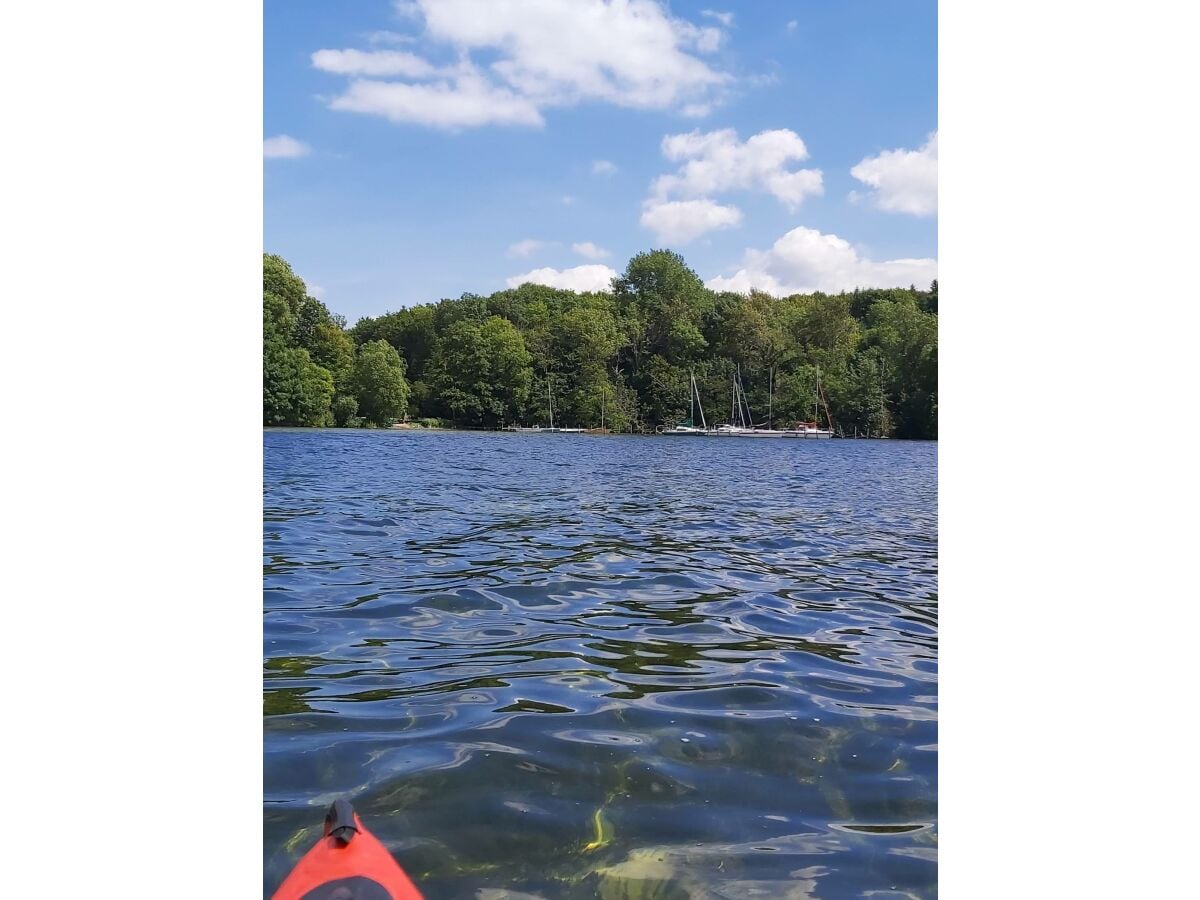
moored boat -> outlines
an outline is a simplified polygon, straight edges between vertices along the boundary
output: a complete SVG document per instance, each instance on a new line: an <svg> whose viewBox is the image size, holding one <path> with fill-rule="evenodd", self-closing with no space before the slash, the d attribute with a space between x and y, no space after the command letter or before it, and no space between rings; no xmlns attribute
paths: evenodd
<svg viewBox="0 0 1200 900"><path fill-rule="evenodd" d="M690 394L689 403L689 414L688 419L669 428L661 427L655 432L662 435L679 436L703 436L710 433L705 420L702 405L700 401L698 388L693 370L690 374L689 381ZM699 407L701 426L697 427L694 423L694 418L697 407Z"/></svg>
<svg viewBox="0 0 1200 900"><path fill-rule="evenodd" d="M833 431L829 429L820 428L816 422L803 422L797 423L794 428L781 432L781 436L790 438L813 439L833 438Z"/></svg>
<svg viewBox="0 0 1200 900"><path fill-rule="evenodd" d="M508 426L503 430L519 433L539 434L578 433L584 433L588 430L580 427L555 427L554 422L554 414L553 397L551 389L551 377L548 373L547 380L548 413L550 424L547 428L539 425L531 426Z"/></svg>
<svg viewBox="0 0 1200 900"><path fill-rule="evenodd" d="M773 374L772 370L767 426L754 424L747 397L741 383L739 366L734 377L730 423L718 426L707 433L716 436L727 436L743 438L770 438L815 439L830 438L834 435L832 429L820 428L817 421L796 423L792 428L774 429L772 420L773 402ZM820 394L819 369L814 396L814 418L817 414Z"/></svg>

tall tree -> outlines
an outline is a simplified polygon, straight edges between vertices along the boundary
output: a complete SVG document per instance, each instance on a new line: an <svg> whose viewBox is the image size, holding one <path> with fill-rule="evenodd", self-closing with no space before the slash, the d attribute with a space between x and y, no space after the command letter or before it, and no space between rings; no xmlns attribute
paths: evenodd
<svg viewBox="0 0 1200 900"><path fill-rule="evenodd" d="M936 437L936 415L937 371L937 317L920 309L915 298L910 296L902 299L877 302L871 309L868 342L880 351L890 408L894 414L895 436L905 438Z"/></svg>
<svg viewBox="0 0 1200 900"><path fill-rule="evenodd" d="M403 399L415 414L441 416L469 426L546 422L549 391L558 423L648 430L686 415L692 372L713 422L723 418L737 370L757 422L765 421L770 408L775 422L803 421L830 416L839 432L906 437L937 437L937 281L926 290L899 287L776 297L755 290L747 294L709 291L678 254L658 249L634 256L609 291L581 293L529 283L486 296L467 294L360 320L352 329L307 292L304 284L281 257L264 254L264 422L294 424L357 423L359 414L381 423L403 413L404 403L394 397L381 403L379 385L394 382L395 366L380 355L379 341L395 349L402 363ZM376 381L360 375L360 370L390 374Z"/></svg>
<svg viewBox="0 0 1200 900"><path fill-rule="evenodd" d="M329 372L313 363L305 349L288 347L278 340L265 343L263 365L264 425L317 426L332 424L330 417L330 405L333 394L333 382Z"/></svg>
<svg viewBox="0 0 1200 900"><path fill-rule="evenodd" d="M428 369L429 383L445 415L464 424L493 426L517 419L527 399L532 376L531 360L520 333L508 320L492 315L480 323L467 318L459 319L451 324L440 339Z"/></svg>
<svg viewBox="0 0 1200 900"><path fill-rule="evenodd" d="M269 294L282 300L288 307L292 315L297 315L307 292L305 284L294 272L289 263L280 256L263 253L263 286L264 294Z"/></svg>
<svg viewBox="0 0 1200 900"><path fill-rule="evenodd" d="M297 345L295 338L297 326L306 311L312 316L311 304L317 302L307 295L306 286L281 257L264 253L263 262L263 420L265 425L316 426L331 424L330 405L333 394L333 378L329 371L314 362L306 348Z"/></svg>
<svg viewBox="0 0 1200 900"><path fill-rule="evenodd" d="M707 310L712 304L712 295L679 254L665 250L656 250L636 255L630 260L623 275L614 280L614 292L621 308L640 325L636 334L642 345L633 348L635 360L644 354L656 354L674 364L696 359L707 346L701 327Z"/></svg>
<svg viewBox="0 0 1200 900"><path fill-rule="evenodd" d="M406 413L409 395L409 387L405 378L405 364L394 347L382 340L365 343L359 348L353 375L354 393L357 400L359 413L369 422L381 426L389 425Z"/></svg>

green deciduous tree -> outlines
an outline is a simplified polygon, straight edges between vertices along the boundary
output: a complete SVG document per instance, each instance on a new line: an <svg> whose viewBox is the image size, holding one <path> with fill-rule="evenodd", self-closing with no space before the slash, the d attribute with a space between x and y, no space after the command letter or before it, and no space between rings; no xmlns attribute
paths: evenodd
<svg viewBox="0 0 1200 900"><path fill-rule="evenodd" d="M263 373L264 401L264 425L317 426L331 424L329 413L333 390L333 382L329 372L313 363L305 349L286 347L281 341L275 340L264 345Z"/></svg>
<svg viewBox="0 0 1200 900"><path fill-rule="evenodd" d="M733 379L738 371L756 423L810 421L831 422L839 432L929 439L937 435L937 281L926 290L896 287L775 297L757 290L744 294L709 291L676 252L656 250L634 256L609 291L581 293L529 283L486 296L467 294L360 320L352 329L313 297L283 258L264 254L264 423L271 424L385 423L404 414L444 418L470 427L548 423L548 394L552 395L556 424L647 430L687 416L690 374L695 374L710 424L729 416Z"/></svg>
<svg viewBox="0 0 1200 900"><path fill-rule="evenodd" d="M532 378L531 359L520 333L508 320L492 315L480 323L465 317L454 321L441 337L429 366L429 383L441 406L440 414L464 424L493 426L517 419L527 399Z"/></svg>
<svg viewBox="0 0 1200 900"><path fill-rule="evenodd" d="M701 327L706 313L712 305L712 294L678 254L668 250L656 250L636 255L630 260L624 273L614 281L614 293L623 312L636 323L633 334L640 345L632 347L635 361L648 354L658 354L672 364L695 360L707 347Z"/></svg>
<svg viewBox="0 0 1200 900"><path fill-rule="evenodd" d="M405 377L405 365L397 350L384 340L377 340L363 344L358 350L352 377L353 392L358 404L358 410L365 420L376 425L387 426L406 413L409 396L409 387Z"/></svg>
<svg viewBox="0 0 1200 900"><path fill-rule="evenodd" d="M331 411L334 425L338 427L346 427L352 424L358 412L358 404L354 397L344 395L336 397L332 402Z"/></svg>
<svg viewBox="0 0 1200 900"><path fill-rule="evenodd" d="M295 275L288 263L278 256L263 254L263 422L268 425L319 426L331 423L330 404L333 393L333 378L330 372L315 362L306 348L297 344L295 338L297 325L307 308L307 315L312 316L311 306L304 282Z"/></svg>
<svg viewBox="0 0 1200 900"><path fill-rule="evenodd" d="M276 255L263 253L263 286L264 294L269 294L282 300L287 306L293 316L298 314L302 303L307 294L305 283L293 272L291 267L283 258Z"/></svg>
<svg viewBox="0 0 1200 900"><path fill-rule="evenodd" d="M930 431L936 424L937 366L937 317L920 309L916 297L909 296L901 299L881 301L872 306L869 316L868 343L878 349L884 372L888 405L894 417L894 432L897 437L936 437L936 430Z"/></svg>

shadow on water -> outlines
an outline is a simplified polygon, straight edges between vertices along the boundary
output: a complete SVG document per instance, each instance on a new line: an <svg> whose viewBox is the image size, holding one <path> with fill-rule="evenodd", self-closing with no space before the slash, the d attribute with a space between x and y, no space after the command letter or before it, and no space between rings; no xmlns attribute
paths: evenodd
<svg viewBox="0 0 1200 900"><path fill-rule="evenodd" d="M269 892L317 836L325 803L347 794L429 897L542 898L925 897L936 896L936 445L892 442L748 442L536 435L270 431L265 433L264 608L265 891Z"/></svg>

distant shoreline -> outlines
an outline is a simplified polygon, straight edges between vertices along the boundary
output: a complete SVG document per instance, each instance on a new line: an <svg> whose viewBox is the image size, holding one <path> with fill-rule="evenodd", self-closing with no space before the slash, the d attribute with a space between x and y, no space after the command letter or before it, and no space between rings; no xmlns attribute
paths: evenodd
<svg viewBox="0 0 1200 900"><path fill-rule="evenodd" d="M694 433L693 419L726 420L738 430L774 422L810 432L907 438L937 438L937 285L866 289L832 295L819 292L776 295L709 290L676 252L657 250L636 254L607 291L581 293L529 284L483 296L468 294L359 320L352 328L315 298L282 257L264 254L263 425L389 428L395 420L450 430L490 430L515 423L609 428L621 433Z"/></svg>
<svg viewBox="0 0 1200 900"><path fill-rule="evenodd" d="M329 426L263 426L263 432L327 432L350 433L423 433L454 434L484 434L509 435L523 437L541 437L547 435L558 437L619 437L660 438L666 436L650 432L587 431L563 433L545 432L515 432L507 429L435 427L416 426L412 427L348 428ZM857 437L840 437L835 435L831 441L867 441L879 443L937 443L937 438ZM778 441L784 443L814 443L815 441L799 438L785 439ZM721 443L738 443L737 438L725 439ZM675 443L691 443L674 437ZM762 441L754 441L755 446Z"/></svg>

